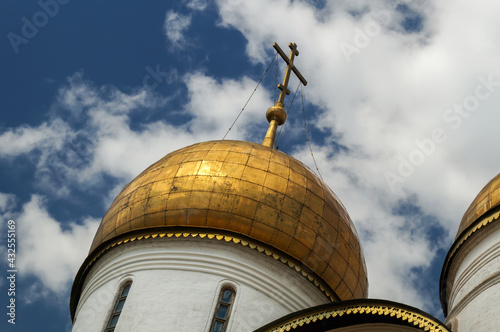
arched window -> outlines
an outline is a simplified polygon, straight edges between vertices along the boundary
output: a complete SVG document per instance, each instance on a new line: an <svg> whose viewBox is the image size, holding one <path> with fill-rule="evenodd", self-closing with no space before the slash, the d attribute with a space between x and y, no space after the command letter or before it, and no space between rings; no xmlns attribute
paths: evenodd
<svg viewBox="0 0 500 332"><path fill-rule="evenodd" d="M107 327L105 331L110 332L114 331L118 321L120 315L122 311L127 297L131 286L131 283L126 283L122 288L113 308L113 311L109 320Z"/></svg>
<svg viewBox="0 0 500 332"><path fill-rule="evenodd" d="M231 306L234 300L235 295L235 291L231 288L226 287L221 290L215 311L211 327L210 332L222 332L226 331L227 327L227 323L230 315L231 310Z"/></svg>

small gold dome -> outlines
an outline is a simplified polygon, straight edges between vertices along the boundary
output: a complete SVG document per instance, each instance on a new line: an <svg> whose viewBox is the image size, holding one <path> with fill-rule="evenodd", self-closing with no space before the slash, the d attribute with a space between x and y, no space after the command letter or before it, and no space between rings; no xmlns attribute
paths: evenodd
<svg viewBox="0 0 500 332"><path fill-rule="evenodd" d="M255 143L223 140L200 143L170 153L152 165L125 187L115 200L104 217L97 232L91 248L91 254L102 245L107 245L114 239L131 232L163 229L167 230L179 227L204 231L220 231L253 240L275 249L297 261L315 274L342 300L366 297L368 284L364 258L357 234L347 212L330 189L305 165L285 153Z"/></svg>
<svg viewBox="0 0 500 332"><path fill-rule="evenodd" d="M465 213L463 217L457 233L456 238L457 238L470 226L477 220L481 217L489 212L494 208L500 205L500 173L490 181L480 192L476 197L469 207Z"/></svg>

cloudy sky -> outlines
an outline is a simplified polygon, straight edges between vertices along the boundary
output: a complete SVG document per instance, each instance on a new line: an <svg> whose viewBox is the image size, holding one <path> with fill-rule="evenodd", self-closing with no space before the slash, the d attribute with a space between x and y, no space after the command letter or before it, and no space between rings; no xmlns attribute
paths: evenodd
<svg viewBox="0 0 500 332"><path fill-rule="evenodd" d="M275 102L275 84L281 80L285 64L272 62L275 52L271 45L276 41L288 55L288 42L296 42L300 53L295 63L309 84L291 102L299 82L294 77L289 85L292 93L285 102L290 115L278 141L279 148L313 167L303 120L305 114L313 151L322 177L344 203L354 222L364 249L369 274L370 297L395 300L418 307L442 318L438 294L438 280L444 256L452 242L463 214L480 189L500 171L500 94L500 2L491 0L465 1L344 0L320 1L259 0L99 1L42 0L38 1L4 1L0 6L0 141L1 281L0 297L3 308L7 305L7 219L17 221L17 326L8 325L4 313L0 325L2 331L34 331L45 325L44 331L70 331L69 292L75 274L86 255L99 222L117 193L141 171L167 153L195 142L222 139L269 66L266 76L226 138L261 142L267 128L264 111Z"/></svg>

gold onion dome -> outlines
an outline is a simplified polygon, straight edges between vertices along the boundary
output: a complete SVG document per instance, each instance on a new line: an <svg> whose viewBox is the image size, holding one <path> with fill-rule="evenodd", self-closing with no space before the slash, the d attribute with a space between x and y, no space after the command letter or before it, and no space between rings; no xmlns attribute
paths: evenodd
<svg viewBox="0 0 500 332"><path fill-rule="evenodd" d="M193 231L235 235L240 238L263 244L281 254L283 258L290 258L311 271L334 292L337 298L343 300L367 297L367 277L364 258L357 234L347 212L331 190L308 168L296 159L280 151L251 142L222 140L199 143L171 153L152 165L126 186L116 198L101 222L91 248L92 252L127 233L164 230L179 228Z"/></svg>

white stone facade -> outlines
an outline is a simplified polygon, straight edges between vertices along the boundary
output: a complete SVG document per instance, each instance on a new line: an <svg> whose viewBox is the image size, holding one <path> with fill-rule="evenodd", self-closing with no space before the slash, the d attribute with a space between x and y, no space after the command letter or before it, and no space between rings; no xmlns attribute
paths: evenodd
<svg viewBox="0 0 500 332"><path fill-rule="evenodd" d="M496 331L500 330L500 317L497 312L500 306L500 220L479 230L475 238L468 240L460 250L454 260L452 269L455 273L448 277L453 277L453 285L448 298L448 315L445 322L451 326L453 332L471 332Z"/></svg>
<svg viewBox="0 0 500 332"><path fill-rule="evenodd" d="M232 287L236 293L232 307L227 331L251 331L287 314L317 305L330 302L326 296L312 283L287 265L264 254L241 245L222 241L203 239L149 239L120 245L105 254L96 264L87 277L78 303L73 332L104 331L121 287L128 282L133 282L115 332L142 331L209 331L220 291L224 287Z"/></svg>

